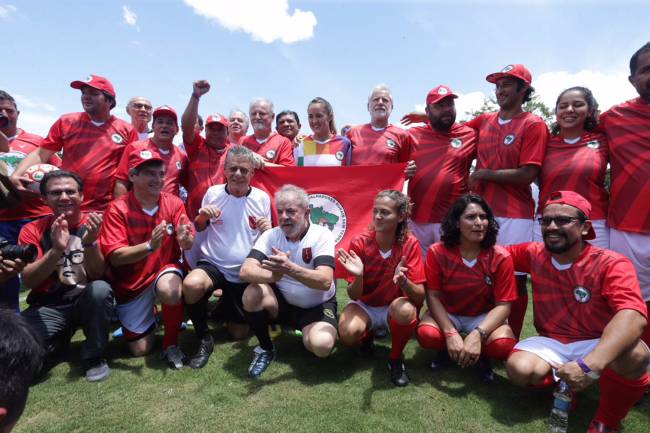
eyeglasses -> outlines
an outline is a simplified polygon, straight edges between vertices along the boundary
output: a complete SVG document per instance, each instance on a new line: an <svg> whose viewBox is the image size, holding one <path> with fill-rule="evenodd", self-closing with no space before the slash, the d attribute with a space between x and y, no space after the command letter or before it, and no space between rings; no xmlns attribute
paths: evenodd
<svg viewBox="0 0 650 433"><path fill-rule="evenodd" d="M152 106L142 103L133 103L131 106L136 109L143 109L148 110L146 111L152 110Z"/></svg>
<svg viewBox="0 0 650 433"><path fill-rule="evenodd" d="M52 197L59 197L63 195L64 192L67 196L70 196L78 194L79 192L78 190L66 189L65 190L61 190L47 191L45 194Z"/></svg>
<svg viewBox="0 0 650 433"><path fill-rule="evenodd" d="M64 266L66 261L72 264L78 265L84 262L84 250L71 250L68 254L64 253L57 263Z"/></svg>
<svg viewBox="0 0 650 433"><path fill-rule="evenodd" d="M537 219L537 220L541 226L548 226L555 221L555 225L559 227L563 226L567 226L575 221L579 221L584 222L581 218L576 217L560 216L554 217L541 217Z"/></svg>

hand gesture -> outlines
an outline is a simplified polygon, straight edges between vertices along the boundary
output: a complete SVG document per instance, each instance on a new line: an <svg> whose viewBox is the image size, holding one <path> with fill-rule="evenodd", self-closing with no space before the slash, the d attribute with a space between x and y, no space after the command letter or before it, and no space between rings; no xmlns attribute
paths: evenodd
<svg viewBox="0 0 650 433"><path fill-rule="evenodd" d="M406 166L404 171L406 178L410 179L412 178L416 175L416 171L417 169L416 164L414 160L409 160Z"/></svg>
<svg viewBox="0 0 650 433"><path fill-rule="evenodd" d="M472 332L467 335L463 343L463 349L459 355L458 363L462 368L468 367L475 364L478 360L481 352L481 339L480 335L476 332Z"/></svg>
<svg viewBox="0 0 650 433"><path fill-rule="evenodd" d="M194 240L192 233L191 226L186 216L182 215L178 225L177 226L177 240L179 245L182 249L187 250L191 248Z"/></svg>
<svg viewBox="0 0 650 433"><path fill-rule="evenodd" d="M41 196L39 193L26 188L32 182L26 175L17 176L13 174L8 178L14 186L18 192L20 196L26 199L33 199Z"/></svg>
<svg viewBox="0 0 650 433"><path fill-rule="evenodd" d="M272 224L271 223L267 218L263 217L258 217L256 220L256 226L258 230L262 233L272 228Z"/></svg>
<svg viewBox="0 0 650 433"><path fill-rule="evenodd" d="M217 206L211 205L206 205L205 207L201 207L198 212L199 215L203 216L206 220L209 219L217 219L221 215L221 211Z"/></svg>
<svg viewBox="0 0 650 433"><path fill-rule="evenodd" d="M64 252L68 244L70 237L68 223L63 213L56 218L52 224L51 229L51 236L52 248L60 253Z"/></svg>
<svg viewBox="0 0 650 433"><path fill-rule="evenodd" d="M150 244L153 250L157 250L161 245L164 238L167 233L166 232L167 223L164 219L160 224L153 229L151 236Z"/></svg>
<svg viewBox="0 0 650 433"><path fill-rule="evenodd" d="M410 112L406 114L400 119L400 121L403 125L407 126L414 123L427 123L428 119L425 113L419 112Z"/></svg>
<svg viewBox="0 0 650 433"><path fill-rule="evenodd" d="M358 277L363 276L364 264L352 249L349 253L343 249L338 249L338 259L340 264L345 268L347 272L353 276Z"/></svg>
<svg viewBox="0 0 650 433"><path fill-rule="evenodd" d="M193 95L199 98L203 95L209 92L210 88L210 83L206 80L198 80L193 83Z"/></svg>
<svg viewBox="0 0 650 433"><path fill-rule="evenodd" d="M571 390L575 392L581 391L585 389L595 382L595 380L586 375L575 361L571 361L561 365L552 363L551 366L556 369L557 376L568 384Z"/></svg>
<svg viewBox="0 0 650 433"><path fill-rule="evenodd" d="M0 254L0 283L2 283L9 279L13 277L22 271L26 265L21 259L8 260L2 259L2 256Z"/></svg>
<svg viewBox="0 0 650 433"><path fill-rule="evenodd" d="M275 274L284 274L290 271L292 267L292 263L290 260L290 252L285 252L280 250L276 248L272 248L272 255L268 256L268 259L262 261L262 268L270 271Z"/></svg>
<svg viewBox="0 0 650 433"><path fill-rule="evenodd" d="M87 245L91 244L97 240L100 231L103 218L102 214L91 212L88 216L88 218L85 224L86 231L82 238L82 244Z"/></svg>
<svg viewBox="0 0 650 433"><path fill-rule="evenodd" d="M402 257L394 270L393 283L401 288L405 286L408 280L406 274L408 269L405 265L405 259L403 255Z"/></svg>

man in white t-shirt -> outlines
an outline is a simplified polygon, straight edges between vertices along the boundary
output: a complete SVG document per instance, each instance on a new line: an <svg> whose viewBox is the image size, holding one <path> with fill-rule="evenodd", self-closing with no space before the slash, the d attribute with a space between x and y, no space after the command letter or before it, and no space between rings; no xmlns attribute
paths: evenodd
<svg viewBox="0 0 650 433"><path fill-rule="evenodd" d="M241 268L240 275L241 279L250 283L243 294L243 304L248 322L259 341L259 346L255 348L255 356L249 368L249 377L258 378L267 369L276 354L269 334L268 325L272 323L286 324L302 331L304 347L319 357L327 357L334 346L337 337L336 288L333 277L335 262L335 241L330 229L309 222L309 206L307 192L293 185L285 185L274 195L280 225L260 235Z"/></svg>
<svg viewBox="0 0 650 433"><path fill-rule="evenodd" d="M227 152L225 163L226 184L212 185L206 192L194 223L198 233L197 240L191 254L186 257L191 265L197 264L183 281L183 294L188 314L193 324L200 346L190 361L191 368L202 368L207 362L213 350L213 339L208 331L207 320L208 299L214 290L219 288L224 292L220 300L220 309L230 335L236 340L245 339L249 332L242 304L242 295L248 284L239 278L240 267L261 232L271 229L270 202L269 194L249 185L254 172L255 159L251 151L241 146L232 146Z"/></svg>

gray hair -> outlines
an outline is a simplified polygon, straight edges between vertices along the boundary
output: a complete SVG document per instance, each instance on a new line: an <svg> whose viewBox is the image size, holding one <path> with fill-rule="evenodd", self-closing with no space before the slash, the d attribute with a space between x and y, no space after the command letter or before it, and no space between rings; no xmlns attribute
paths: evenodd
<svg viewBox="0 0 650 433"><path fill-rule="evenodd" d="M255 157L252 151L245 147L240 145L236 145L229 148L227 152L225 161L225 165L227 165L231 162L232 158L238 157L242 157L246 159L250 163L253 168L255 167Z"/></svg>
<svg viewBox="0 0 650 433"><path fill-rule="evenodd" d="M305 209L309 208L308 194L305 190L301 188L291 184L285 184L276 192L274 198L276 203L284 198L286 200L288 195L293 195L298 203L298 205Z"/></svg>
<svg viewBox="0 0 650 433"><path fill-rule="evenodd" d="M248 125L250 123L248 114L244 112L238 108L232 108L229 114L229 119L235 114L240 114L244 117L245 123Z"/></svg>
<svg viewBox="0 0 650 433"><path fill-rule="evenodd" d="M274 107L273 103L269 100L268 99L259 97L252 100L249 105L249 112L250 112L253 106L259 104L265 104L269 107L271 112L274 113Z"/></svg>
<svg viewBox="0 0 650 433"><path fill-rule="evenodd" d="M392 104L393 102L393 98L391 89L385 84L380 84L376 86L372 89L372 90L368 97L368 102L371 102L373 95L377 92L382 91L386 91L388 94Z"/></svg>

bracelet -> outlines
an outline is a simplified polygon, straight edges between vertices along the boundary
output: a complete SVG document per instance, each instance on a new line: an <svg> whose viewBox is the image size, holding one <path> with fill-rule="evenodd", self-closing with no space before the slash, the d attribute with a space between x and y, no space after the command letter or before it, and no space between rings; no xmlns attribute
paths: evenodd
<svg viewBox="0 0 650 433"><path fill-rule="evenodd" d="M486 341L488 337L488 335L486 331L479 326L477 326L473 329L475 330L479 333L481 341Z"/></svg>
<svg viewBox="0 0 650 433"><path fill-rule="evenodd" d="M592 379L597 380L601 377L600 376L597 372L594 371L585 363L583 358L577 358L576 362L583 372L586 375Z"/></svg>
<svg viewBox="0 0 650 433"><path fill-rule="evenodd" d="M444 332L445 337L449 338L454 336L457 335L458 335L458 331L456 329L452 329L454 330Z"/></svg>

